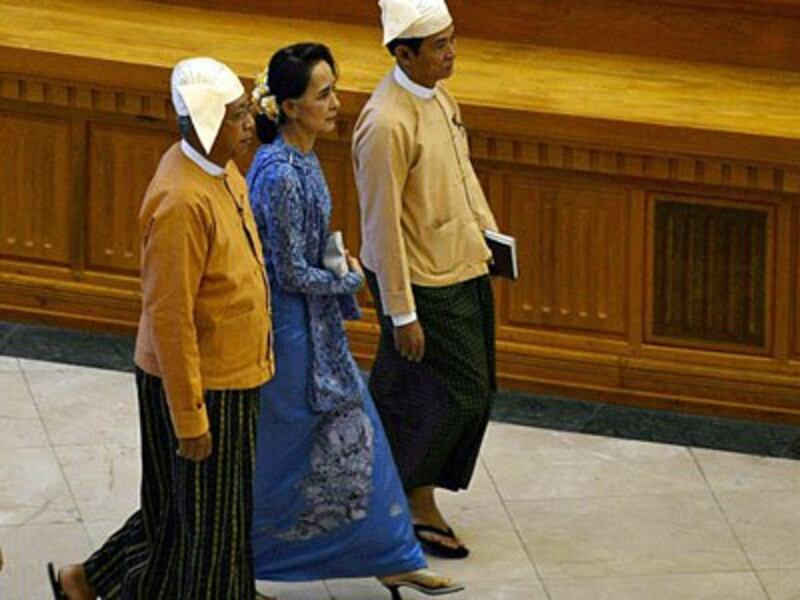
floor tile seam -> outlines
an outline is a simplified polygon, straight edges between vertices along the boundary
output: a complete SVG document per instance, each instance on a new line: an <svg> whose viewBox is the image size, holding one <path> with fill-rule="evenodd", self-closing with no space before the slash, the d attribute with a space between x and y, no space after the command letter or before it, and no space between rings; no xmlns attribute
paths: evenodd
<svg viewBox="0 0 800 600"><path fill-rule="evenodd" d="M543 578L546 582L555 583L571 582L577 580L586 581L606 579L631 579L655 577L688 576L728 575L737 574L755 574L755 571L741 568L735 568L727 569L723 568L721 569L681 570L666 572L633 573L617 574L589 575L578 575L547 577Z"/></svg>
<svg viewBox="0 0 800 600"><path fill-rule="evenodd" d="M724 521L741 552L747 562L766 598L772 598L757 571L757 570L736 529L733 525L718 496L716 491L711 485L706 473L693 449L689 448L690 454L707 483L714 502L717 506Z"/></svg>
<svg viewBox="0 0 800 600"><path fill-rule="evenodd" d="M734 575L739 574L757 576L756 571L745 568L723 568L710 569L675 569L664 571L637 571L621 573L589 574L590 575L573 574L558 576L544 576L543 583L551 585L576 581L597 581L605 579L633 579L666 577L699 576L707 577L713 575ZM759 579L760 588L766 593Z"/></svg>
<svg viewBox="0 0 800 600"><path fill-rule="evenodd" d="M53 440L49 429L46 422L43 418L31 385L26 372L23 371L23 377L33 404L48 441L49 445L48 447L58 468L58 470L74 507L80 517L82 523L85 519L73 487L69 479L66 475L64 468L53 444Z"/></svg>
<svg viewBox="0 0 800 600"><path fill-rule="evenodd" d="M0 532L7 530L13 530L23 528L35 527L44 528L54 527L82 525L85 521L81 518L80 520L65 522L37 523L2 524L0 524Z"/></svg>
<svg viewBox="0 0 800 600"><path fill-rule="evenodd" d="M726 495L731 494L757 494L761 495L766 494L796 494L800 495L800 486L792 487L775 488L769 487L760 487L742 488L738 489L713 486L712 484L711 490L718 494Z"/></svg>
<svg viewBox="0 0 800 600"><path fill-rule="evenodd" d="M51 451L62 475L62 477L65 477L61 464L56 453L52 434L46 420L43 416L39 403L37 402L31 386L26 374L23 373L23 377L30 396L31 396L33 406L41 426L44 431L47 442L47 446Z"/></svg>
<svg viewBox="0 0 800 600"><path fill-rule="evenodd" d="M79 515L71 520L58 520L48 519L42 522L32 521L27 521L16 523L7 523L0 526L0 528L7 528L11 529L15 528L34 527L70 526L78 525L82 525L84 521L82 517Z"/></svg>
<svg viewBox="0 0 800 600"><path fill-rule="evenodd" d="M127 450L140 450L142 445L130 445L122 442L104 441L94 441L96 442L74 443L53 443L49 445L54 448L64 448L77 447L82 448L102 446L105 447L110 447L123 448Z"/></svg>
<svg viewBox="0 0 800 600"><path fill-rule="evenodd" d="M559 496L544 498L522 499L513 499L501 498L504 504L546 503L562 501L595 500L621 499L628 498L652 498L678 496L685 497L688 495L693 495L698 497L711 494L712 489L702 489L698 490L679 490L672 492L646 493L614 494L607 494L587 496ZM788 494L796 490L786 490Z"/></svg>
<svg viewBox="0 0 800 600"><path fill-rule="evenodd" d="M757 570L754 572L754 576L762 590L763 590L767 600L773 600L773 595L769 591L761 576Z"/></svg>
<svg viewBox="0 0 800 600"><path fill-rule="evenodd" d="M333 592L329 587L328 584L328 580L322 580L322 584L324 589L328 596L328 600L336 600L336 598Z"/></svg>
<svg viewBox="0 0 800 600"><path fill-rule="evenodd" d="M765 568L756 568L756 572L778 571L781 572L800 572L800 567L767 567Z"/></svg>
<svg viewBox="0 0 800 600"><path fill-rule="evenodd" d="M488 477L500 501L502 509L512 526L516 538L529 562L545 595L548 600L554 600L553 596L547 588L541 573L532 554L524 540L522 535L506 503L503 499L494 477L483 457L480 458Z"/></svg>
<svg viewBox="0 0 800 600"><path fill-rule="evenodd" d="M90 555L96 551L99 547L95 543L89 530L89 526L90 522L84 519L82 522L83 529L88 541L88 545L90 549ZM92 521L92 523L96 523L98 521Z"/></svg>
<svg viewBox="0 0 800 600"><path fill-rule="evenodd" d="M514 422L493 420L493 422L548 430L553 431L597 437L613 440L644 443L649 444L676 447L687 447L687 440L667 438L661 439L648 439L643 437L623 434L607 431L591 432L578 430L568 427L561 427L556 424L550 425L533 421L527 422ZM780 452L758 451L748 450L741 447L724 447L717 445L696 445L692 447L714 451L737 453L748 456L776 458L781 458L788 460L800 461L800 458L787 455L789 450L793 448L793 442L789 442Z"/></svg>
<svg viewBox="0 0 800 600"><path fill-rule="evenodd" d="M15 446L11 445L7 446L0 444L0 452L5 452L23 450L32 450L51 449L54 447L48 443L43 444L38 444Z"/></svg>
<svg viewBox="0 0 800 600"><path fill-rule="evenodd" d="M52 450L55 456L55 452L53 449L53 439L50 431L40 409L40 407L35 395L30 381L26 372L21 370L22 378L35 413L45 433L49 448ZM60 464L56 456L55 458L60 470Z"/></svg>

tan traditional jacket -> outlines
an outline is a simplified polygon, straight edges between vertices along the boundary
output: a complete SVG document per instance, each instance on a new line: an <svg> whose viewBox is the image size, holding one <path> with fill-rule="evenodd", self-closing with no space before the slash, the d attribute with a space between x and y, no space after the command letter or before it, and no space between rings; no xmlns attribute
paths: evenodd
<svg viewBox="0 0 800 600"><path fill-rule="evenodd" d="M496 224L470 160L468 142L457 103L441 83L425 97L398 83L402 73L392 72L383 79L364 108L356 124L353 143L354 166L361 210L362 238L361 258L365 266L376 273L381 291L381 301L385 312L392 316L409 314L416 310L410 284L424 286L443 286L458 283L487 273L490 254L482 235L484 229L496 230Z"/></svg>

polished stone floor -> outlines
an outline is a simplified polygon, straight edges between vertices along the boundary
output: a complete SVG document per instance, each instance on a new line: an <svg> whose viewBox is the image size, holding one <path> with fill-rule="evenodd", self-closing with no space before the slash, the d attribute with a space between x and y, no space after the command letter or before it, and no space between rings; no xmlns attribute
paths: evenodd
<svg viewBox="0 0 800 600"><path fill-rule="evenodd" d="M497 394L493 415L495 421L580 433L732 451L757 455L800 459L800 426L693 415L594 402L502 391ZM132 336L88 332L48 326L0 321L0 355L60 363L132 372L134 341Z"/></svg>
<svg viewBox="0 0 800 600"><path fill-rule="evenodd" d="M441 494L448 516L474 551L467 561L432 564L467 583L467 591L452 598L478 600L787 600L800 598L800 461L538 427L492 422L474 484L467 494ZM5 354L0 359L0 541L7 563L0 577L0 597L4 600L35 600L49 598L43 569L47 559L62 563L82 559L132 511L137 503L138 461L137 420L133 378L129 372L33 360ZM264 584L261 588L286 600L380 600L389 596L371 580L346 580L290 586Z"/></svg>

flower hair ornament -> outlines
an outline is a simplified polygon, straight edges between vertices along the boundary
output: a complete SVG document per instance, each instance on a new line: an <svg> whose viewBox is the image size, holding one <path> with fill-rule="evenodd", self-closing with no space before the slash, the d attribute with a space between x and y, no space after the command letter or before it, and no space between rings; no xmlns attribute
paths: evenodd
<svg viewBox="0 0 800 600"><path fill-rule="evenodd" d="M267 84L268 76L268 70L265 70L258 74L254 80L254 87L252 93L252 100L259 113L264 115L273 122L278 123L280 110L275 95L272 94Z"/></svg>

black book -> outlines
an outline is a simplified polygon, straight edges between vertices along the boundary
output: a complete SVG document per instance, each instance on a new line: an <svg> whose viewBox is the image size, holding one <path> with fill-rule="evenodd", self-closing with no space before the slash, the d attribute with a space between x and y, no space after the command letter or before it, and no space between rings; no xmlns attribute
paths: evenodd
<svg viewBox="0 0 800 600"><path fill-rule="evenodd" d="M514 280L518 279L518 267L516 241L513 237L493 231L485 230L484 237L489 248L492 253L492 260L490 263L490 274L505 277Z"/></svg>

